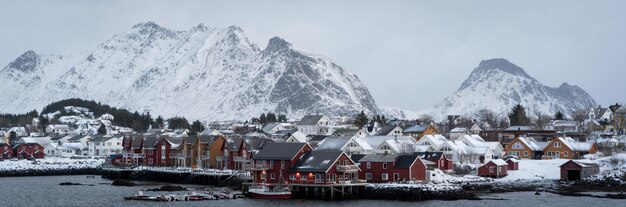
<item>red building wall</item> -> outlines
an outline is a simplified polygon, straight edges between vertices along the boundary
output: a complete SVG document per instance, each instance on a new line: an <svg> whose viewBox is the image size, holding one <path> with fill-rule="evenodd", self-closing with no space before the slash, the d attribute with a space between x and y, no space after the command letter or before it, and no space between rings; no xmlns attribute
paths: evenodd
<svg viewBox="0 0 626 207"><path fill-rule="evenodd" d="M519 162L514 162L510 160L505 161L507 162L508 166L507 170L519 170Z"/></svg>
<svg viewBox="0 0 626 207"><path fill-rule="evenodd" d="M498 166L494 163L490 161L486 164L478 168L478 176L487 177L491 177L498 178L506 176L508 173L508 165L504 165ZM489 169L490 166L494 166L495 167L492 173L491 171L490 173ZM500 169L500 173L498 173L498 169Z"/></svg>
<svg viewBox="0 0 626 207"><path fill-rule="evenodd" d="M262 174L266 174L265 183L277 183L287 181L289 178L289 170L298 159L305 153L312 150L309 145L305 145L291 160L284 160L285 164L281 170L281 160L273 160L273 165L270 165L270 169L260 172L262 173L257 173L256 177L258 182L263 182L263 179L261 179ZM272 172L274 175L274 179L271 179ZM271 163L270 160L267 160L268 165ZM257 159L254 161L258 163ZM282 178L280 177L282 174Z"/></svg>

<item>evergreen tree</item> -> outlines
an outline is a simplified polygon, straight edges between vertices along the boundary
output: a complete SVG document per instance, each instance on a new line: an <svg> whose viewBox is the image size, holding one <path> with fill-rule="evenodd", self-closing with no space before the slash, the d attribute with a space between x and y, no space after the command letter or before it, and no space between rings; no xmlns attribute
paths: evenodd
<svg viewBox="0 0 626 207"><path fill-rule="evenodd" d="M191 135L195 135L205 130L205 128L203 124L198 120L197 120L193 122L191 126L190 133Z"/></svg>
<svg viewBox="0 0 626 207"><path fill-rule="evenodd" d="M267 118L265 114L266 113L262 113L259 118L259 122L262 124L268 123L267 122Z"/></svg>
<svg viewBox="0 0 626 207"><path fill-rule="evenodd" d="M526 114L525 108L520 104L518 104L512 108L508 115L509 121L510 119L510 125L513 126L527 126L530 124L530 120Z"/></svg>
<svg viewBox="0 0 626 207"><path fill-rule="evenodd" d="M387 125L387 121L385 116L383 114L381 117L382 125L385 126Z"/></svg>
<svg viewBox="0 0 626 207"><path fill-rule="evenodd" d="M186 118L182 117L174 117L169 119L168 118L169 128L172 129L190 129L190 127L189 123Z"/></svg>
<svg viewBox="0 0 626 207"><path fill-rule="evenodd" d="M286 121L287 123L287 119L285 115L281 114L278 116L278 121L281 122L285 123Z"/></svg>
<svg viewBox="0 0 626 207"><path fill-rule="evenodd" d="M105 125L102 123L101 122L100 126L97 131L98 134L105 135L107 134L107 130Z"/></svg>
<svg viewBox="0 0 626 207"><path fill-rule="evenodd" d="M270 112L269 114L268 112L266 119L267 117L267 123L277 122L277 118L275 114Z"/></svg>
<svg viewBox="0 0 626 207"><path fill-rule="evenodd" d="M561 113L561 111L557 111L557 112L554 116L554 120L564 120L564 115L565 114Z"/></svg>
<svg viewBox="0 0 626 207"><path fill-rule="evenodd" d="M164 122L163 118L159 115L156 120L156 124L157 124L159 128L163 128L164 124Z"/></svg>
<svg viewBox="0 0 626 207"><path fill-rule="evenodd" d="M354 121L354 125L360 128L361 128L367 124L369 120L367 116L368 115L365 115L364 111L361 111L361 113L357 115Z"/></svg>

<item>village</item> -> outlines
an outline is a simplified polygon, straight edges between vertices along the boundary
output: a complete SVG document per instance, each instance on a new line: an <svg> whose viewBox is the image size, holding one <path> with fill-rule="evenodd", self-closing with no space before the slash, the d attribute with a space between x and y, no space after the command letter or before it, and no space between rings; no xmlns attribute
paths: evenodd
<svg viewBox="0 0 626 207"><path fill-rule="evenodd" d="M73 127L60 123L47 125L43 132L28 132L27 127L14 127L0 133L4 140L0 144L0 171L8 169L12 162L37 161L62 158L75 160L100 158L103 168L131 169L138 167L149 167L174 171L221 171L245 176L247 185L337 186L370 185L443 185L447 183L501 181L501 182L525 180L573 181L624 173L624 158L610 166L604 166L608 156L623 157L625 139L623 128L624 107L613 106L609 108L591 108L583 121L553 120L540 129L529 126L511 126L497 130L486 123L472 123L471 127L450 127L448 131L433 123L422 123L417 120L390 120L379 123L380 117L369 120L361 127L355 126L350 118L321 115L307 115L299 120L283 122L268 122L263 124L258 121L241 123L216 122L208 123L205 130L195 134L186 129L151 128L142 133L135 133L132 129L114 126L110 123L115 119L111 115L105 114L96 119L74 119L72 123L80 122L82 127ZM98 133L101 124L106 123L106 133ZM583 133L589 126L593 129L590 133ZM33 126L40 120L33 119ZM13 165L12 170L20 170Z"/></svg>

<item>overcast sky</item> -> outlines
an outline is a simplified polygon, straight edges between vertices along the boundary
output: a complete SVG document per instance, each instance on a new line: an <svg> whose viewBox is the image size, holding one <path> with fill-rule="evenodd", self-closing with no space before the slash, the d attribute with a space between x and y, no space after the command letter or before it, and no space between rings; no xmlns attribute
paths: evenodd
<svg viewBox="0 0 626 207"><path fill-rule="evenodd" d="M2 68L28 49L39 53L68 55L91 49L116 34L125 31L138 22L153 21L170 29L185 30L202 23L215 28L238 24L250 38L263 49L271 37L280 36L302 49L329 57L348 70L358 75L368 87L379 106L394 106L416 110L432 106L455 91L481 60L498 57L505 58L520 66L543 84L555 87L564 82L580 86L593 96L601 104L606 105L626 100L626 13L626 1L428 1L289 1L285 0L265 1L184 1L90 1L68 0L64 1L0 1L0 64Z"/></svg>

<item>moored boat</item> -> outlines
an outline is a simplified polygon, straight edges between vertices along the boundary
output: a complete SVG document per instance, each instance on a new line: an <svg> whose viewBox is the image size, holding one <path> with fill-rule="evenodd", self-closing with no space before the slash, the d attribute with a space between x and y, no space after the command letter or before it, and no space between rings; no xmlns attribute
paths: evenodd
<svg viewBox="0 0 626 207"><path fill-rule="evenodd" d="M288 188L287 188L283 186L279 186L264 184L260 184L256 186L251 186L251 187L248 191L251 197L257 199L290 199L291 197L291 193Z"/></svg>

